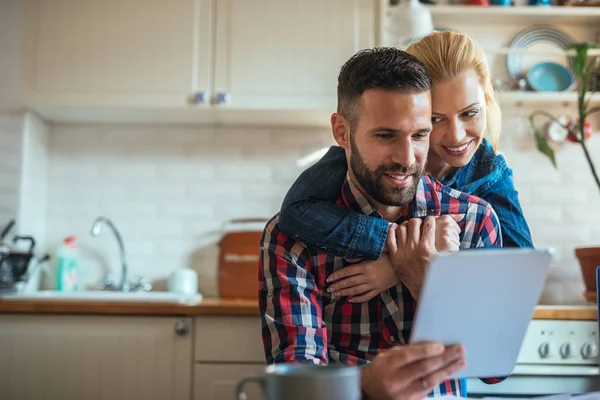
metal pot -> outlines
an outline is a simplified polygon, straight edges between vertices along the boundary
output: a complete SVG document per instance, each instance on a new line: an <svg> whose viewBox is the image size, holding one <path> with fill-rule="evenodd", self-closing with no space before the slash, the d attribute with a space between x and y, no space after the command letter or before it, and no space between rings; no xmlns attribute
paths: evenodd
<svg viewBox="0 0 600 400"><path fill-rule="evenodd" d="M33 250L35 246L35 240L29 236L14 236L13 241L14 245L20 241L28 241L30 244L28 249L23 251L11 250L5 259L12 267L12 272L14 281L19 282L24 280L31 260L34 256Z"/></svg>
<svg viewBox="0 0 600 400"><path fill-rule="evenodd" d="M16 283L25 281L27 277L27 273L30 262L34 255L33 250L35 246L35 240L29 236L15 236L13 239L13 244L23 241L29 242L29 247L25 250L16 250L8 249L7 245L2 245L0 249L0 285L5 286L10 286Z"/></svg>

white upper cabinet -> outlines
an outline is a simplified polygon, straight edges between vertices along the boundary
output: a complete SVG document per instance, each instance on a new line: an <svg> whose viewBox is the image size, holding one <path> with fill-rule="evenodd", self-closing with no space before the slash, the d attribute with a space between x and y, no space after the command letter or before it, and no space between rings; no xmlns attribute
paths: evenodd
<svg viewBox="0 0 600 400"><path fill-rule="evenodd" d="M217 0L215 7L215 60L214 101L222 107L253 109L335 109L337 76L341 65L359 49L375 46L375 0L305 0L301 1L281 0Z"/></svg>
<svg viewBox="0 0 600 400"><path fill-rule="evenodd" d="M162 116L177 121L227 121L227 114L242 119L235 122L252 122L257 110L274 121L279 117L272 110L331 112L335 107L337 77L341 65L358 50L375 45L376 0L49 0L26 0L24 32L22 87L23 103L53 121L106 121L145 122L160 121ZM197 113L202 107L215 113Z"/></svg>
<svg viewBox="0 0 600 400"><path fill-rule="evenodd" d="M24 61L24 100L27 105L94 106L172 106L185 105L196 92L204 92L207 97L210 83L211 1L205 0L28 0L26 10Z"/></svg>

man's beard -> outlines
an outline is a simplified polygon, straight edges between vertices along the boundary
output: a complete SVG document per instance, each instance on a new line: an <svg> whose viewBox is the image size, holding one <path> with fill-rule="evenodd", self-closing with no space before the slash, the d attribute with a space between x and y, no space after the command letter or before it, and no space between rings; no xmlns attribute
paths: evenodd
<svg viewBox="0 0 600 400"><path fill-rule="evenodd" d="M399 164L391 164L379 166L374 172L369 169L357 148L353 135L351 135L350 142L352 151L350 165L353 174L359 183L367 193L371 197L376 201L387 206L403 206L408 204L414 199L419 181L423 174L423 168L416 164L407 168ZM395 187L389 188L382 182L384 173L395 175L395 174L412 175L412 181L410 186L406 187Z"/></svg>

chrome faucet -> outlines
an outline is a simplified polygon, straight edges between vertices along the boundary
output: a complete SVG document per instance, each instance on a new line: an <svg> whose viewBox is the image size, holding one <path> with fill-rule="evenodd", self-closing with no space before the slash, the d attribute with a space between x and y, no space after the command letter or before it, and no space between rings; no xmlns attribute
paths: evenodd
<svg viewBox="0 0 600 400"><path fill-rule="evenodd" d="M134 283L129 282L127 278L128 270L124 244L121 235L112 221L105 217L100 216L95 220L90 233L95 237L99 236L103 225L107 225L111 229L115 236L118 243L120 254L122 274L120 283L116 283L113 276L109 274L104 278L100 285L102 289L107 289L126 292L135 291L141 288L143 291L150 291L152 288L151 284L141 277Z"/></svg>

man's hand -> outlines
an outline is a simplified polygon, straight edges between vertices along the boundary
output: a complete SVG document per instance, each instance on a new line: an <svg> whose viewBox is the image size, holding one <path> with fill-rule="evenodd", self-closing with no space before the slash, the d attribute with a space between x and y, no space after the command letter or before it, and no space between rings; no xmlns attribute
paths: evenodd
<svg viewBox="0 0 600 400"><path fill-rule="evenodd" d="M382 253L378 260L372 261L365 261L339 269L331 274L327 279L327 282L335 282L328 287L328 292L334 292L335 297L352 296L348 301L351 302L364 302L369 300L386 290L394 286L398 283L398 278L391 263L388 253Z"/></svg>
<svg viewBox="0 0 600 400"><path fill-rule="evenodd" d="M371 399L380 400L422 400L437 386L453 374L463 369L466 365L464 358L464 347L457 345L446 348L440 343L420 343L401 347L395 347L377 355L370 364L363 368L361 372L361 383L362 389Z"/></svg>
<svg viewBox="0 0 600 400"><path fill-rule="evenodd" d="M458 252L460 244L460 235L461 229L458 224L464 217L464 215L443 215L441 216L435 217L436 222L435 231L435 247L438 252Z"/></svg>
<svg viewBox="0 0 600 400"><path fill-rule="evenodd" d="M409 290L412 296L417 300L425 276L425 272L428 262L437 252L435 245L436 219L432 216L429 216L424 221L418 218L414 218L399 225L392 225L389 230L387 240L387 245L390 255L390 259L398 278Z"/></svg>

